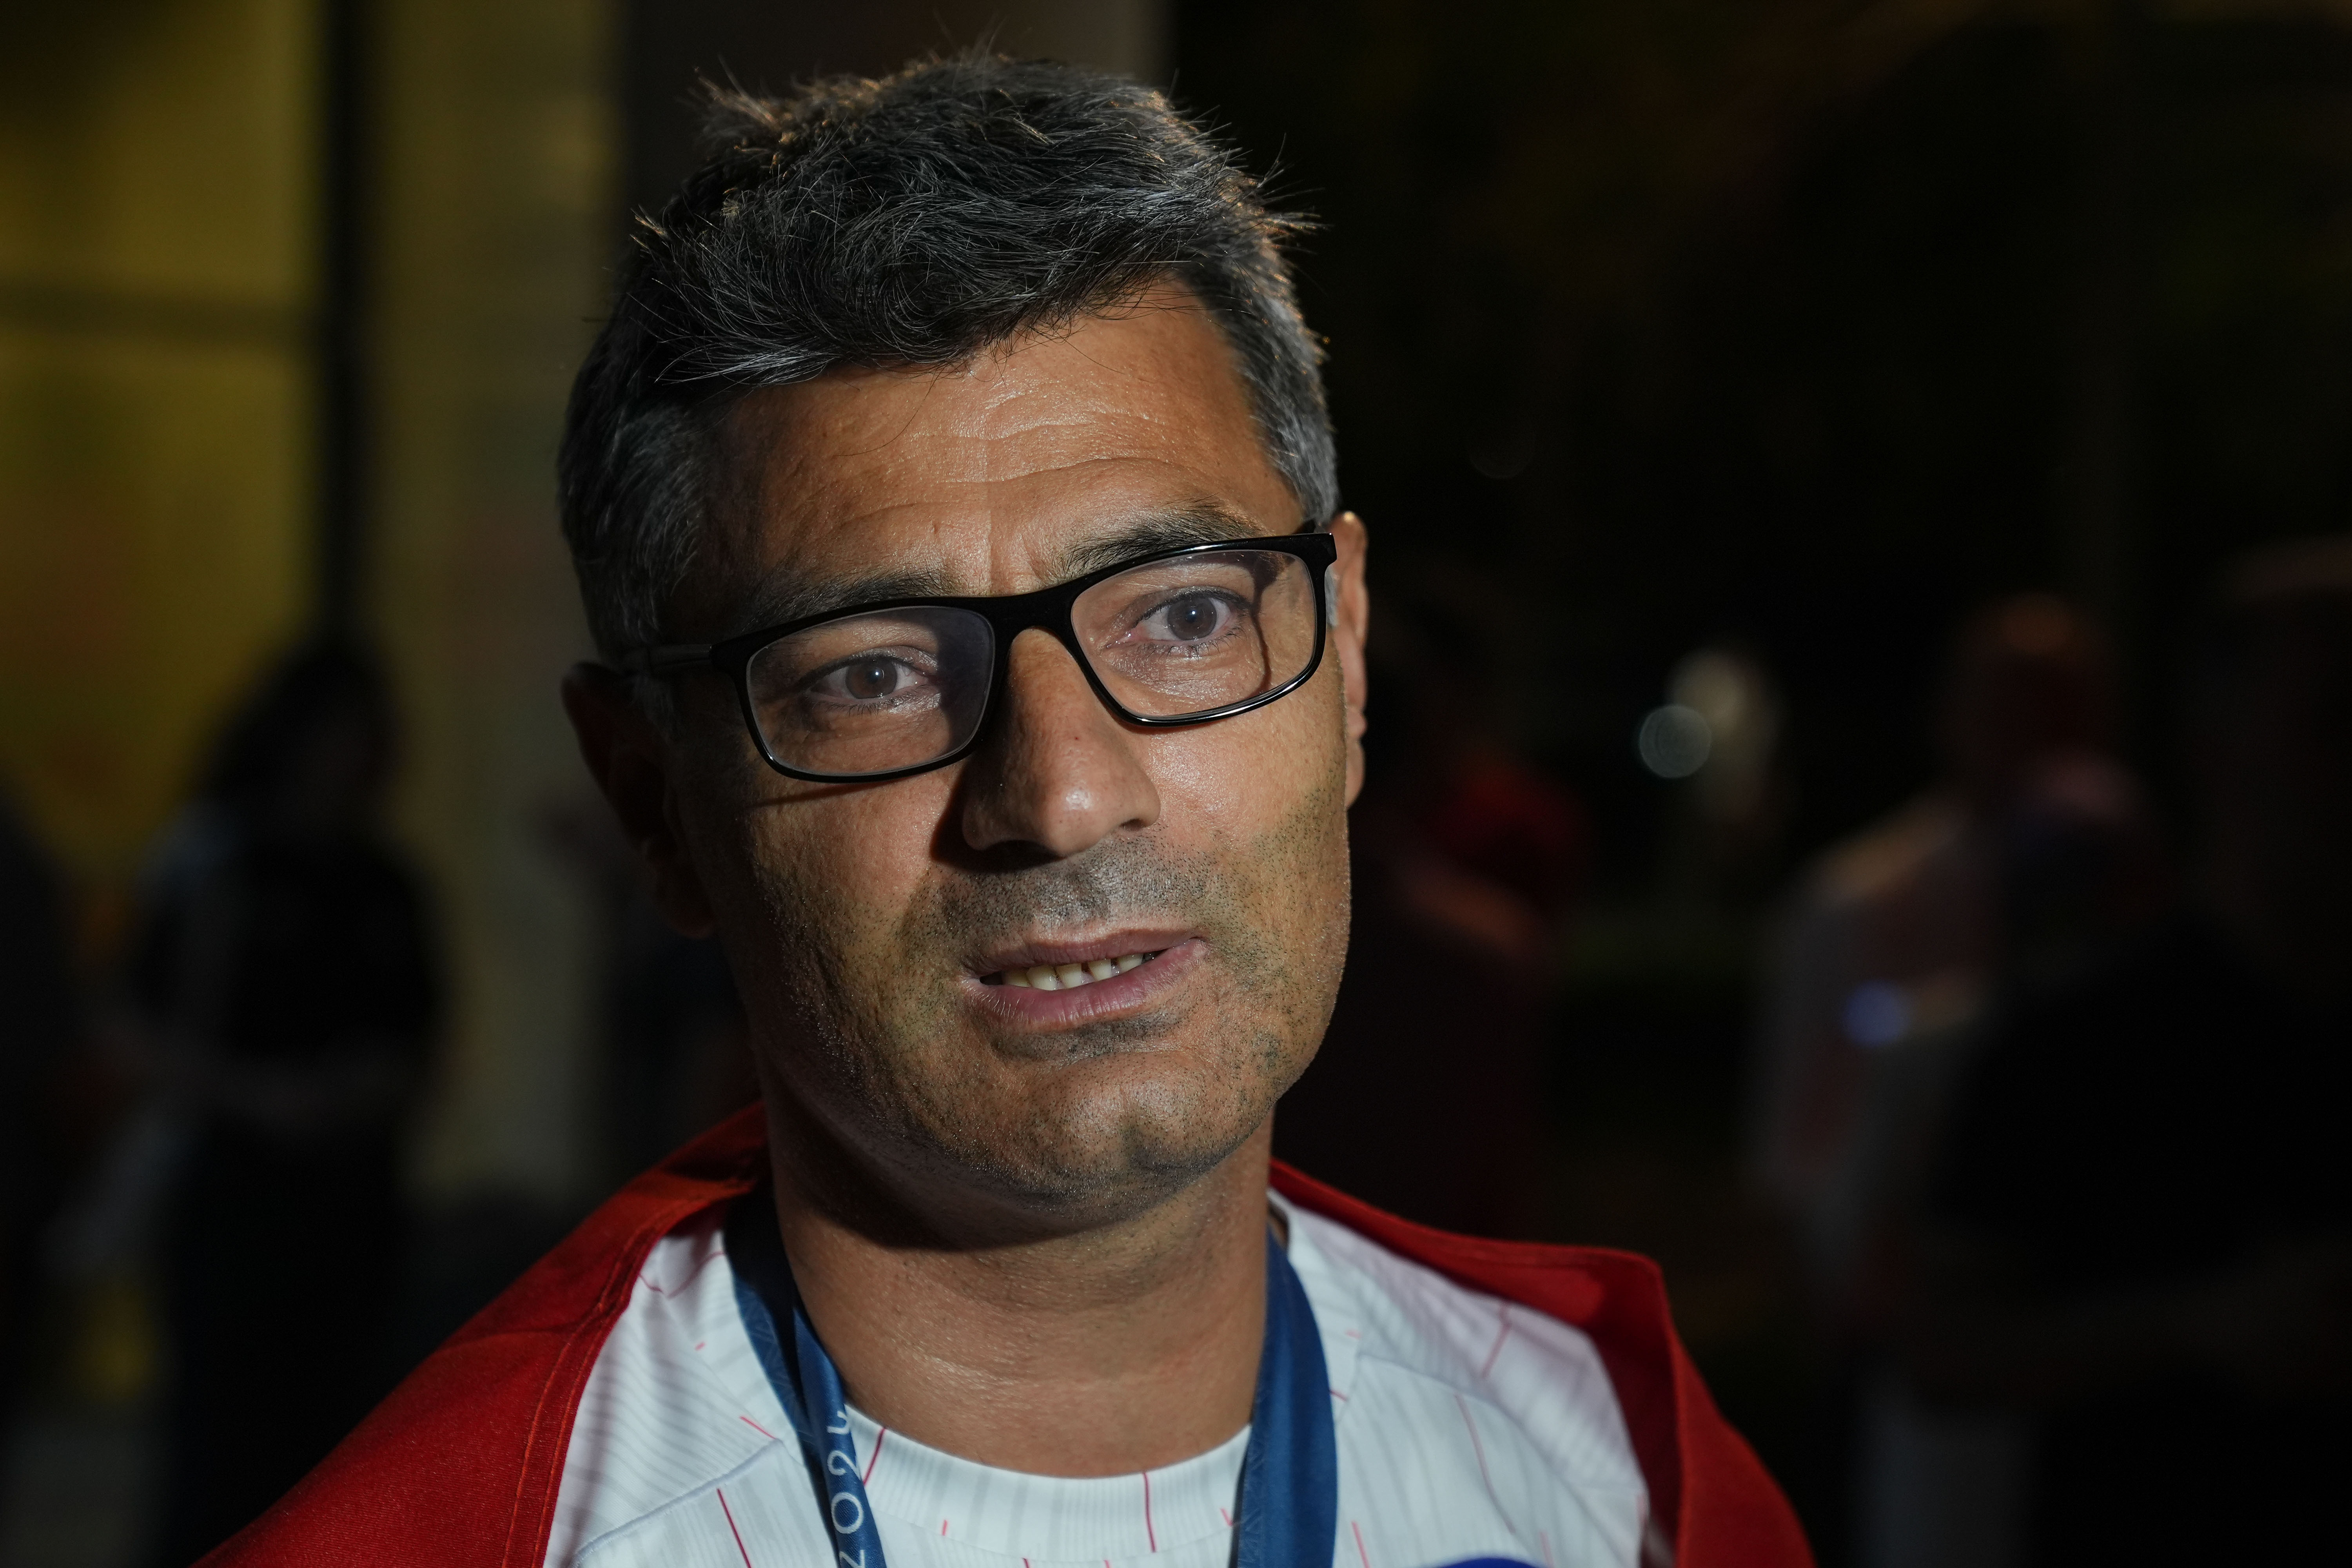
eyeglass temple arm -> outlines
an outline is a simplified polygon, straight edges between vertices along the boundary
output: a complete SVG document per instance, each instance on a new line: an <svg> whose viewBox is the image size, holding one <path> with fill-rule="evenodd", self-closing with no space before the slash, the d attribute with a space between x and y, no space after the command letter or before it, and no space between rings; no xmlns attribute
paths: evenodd
<svg viewBox="0 0 2352 1568"><path fill-rule="evenodd" d="M632 649L619 656L618 662L625 671L649 676L667 675L708 663L713 644L685 644L658 646Z"/></svg>

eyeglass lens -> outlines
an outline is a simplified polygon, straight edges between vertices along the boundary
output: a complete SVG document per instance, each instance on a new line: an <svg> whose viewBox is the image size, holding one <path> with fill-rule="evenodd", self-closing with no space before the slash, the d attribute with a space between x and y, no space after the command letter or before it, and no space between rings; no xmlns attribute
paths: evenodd
<svg viewBox="0 0 2352 1568"><path fill-rule="evenodd" d="M974 611L949 606L915 606L852 616L804 628L761 648L745 674L755 719L771 756L789 767L812 773L849 777L918 767L955 752L971 741L984 716L996 651L991 622ZM1170 721L1214 712L1276 689L1304 672L1314 655L1318 627L1312 566L1297 556L1278 551L1232 550L1147 562L1088 587L1072 605L1071 619L1083 656L1115 701L1134 717Z"/></svg>

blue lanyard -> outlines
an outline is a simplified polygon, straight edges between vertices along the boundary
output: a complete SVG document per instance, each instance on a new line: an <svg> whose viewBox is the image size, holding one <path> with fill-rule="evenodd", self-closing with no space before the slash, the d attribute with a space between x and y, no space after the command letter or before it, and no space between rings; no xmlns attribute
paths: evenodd
<svg viewBox="0 0 2352 1568"><path fill-rule="evenodd" d="M1303 1568L1332 1562L1337 1526L1337 1461L1330 1395L1320 1339L1306 1294L1284 1251L1268 1235L1265 1327L1237 1507L1236 1568ZM810 1326L782 1250L764 1187L739 1204L727 1226L738 1304L751 1342L803 1448L841 1568L885 1568L885 1559L865 1490L838 1371ZM787 1356L771 1305L789 1308L793 1342Z"/></svg>

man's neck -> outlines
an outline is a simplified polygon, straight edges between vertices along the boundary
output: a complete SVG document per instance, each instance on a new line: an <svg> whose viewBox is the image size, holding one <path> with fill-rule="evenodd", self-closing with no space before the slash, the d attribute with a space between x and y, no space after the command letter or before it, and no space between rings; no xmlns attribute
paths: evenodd
<svg viewBox="0 0 2352 1568"><path fill-rule="evenodd" d="M986 1465L1039 1474L1096 1477L1162 1468L1219 1446L1249 1422L1264 1323L1269 1124L1214 1169L1143 1213L1106 1224L1003 1245L968 1246L882 1236L887 1228L843 1218L844 1204L819 1200L786 1138L773 1137L778 1220L797 1285L817 1334L834 1358L851 1402L879 1424L927 1446Z"/></svg>

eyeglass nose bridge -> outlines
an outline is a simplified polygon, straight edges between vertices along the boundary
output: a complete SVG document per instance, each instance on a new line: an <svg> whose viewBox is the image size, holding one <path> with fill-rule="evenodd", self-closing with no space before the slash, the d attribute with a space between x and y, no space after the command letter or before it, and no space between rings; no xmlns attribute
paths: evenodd
<svg viewBox="0 0 2352 1568"><path fill-rule="evenodd" d="M1013 648L1020 637L1032 629L1045 632L1073 661L1098 701L1123 724L1148 728L1150 721L1132 713L1109 689L1081 645L1075 621L1075 604L1093 581L1084 578L1026 595L983 602L977 606L991 626L992 647L988 688L983 695L981 712L971 737L936 765L944 765L980 750L1000 728L1011 689Z"/></svg>

